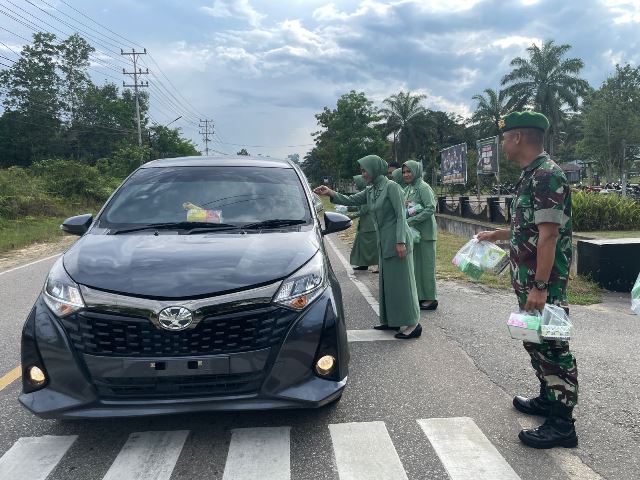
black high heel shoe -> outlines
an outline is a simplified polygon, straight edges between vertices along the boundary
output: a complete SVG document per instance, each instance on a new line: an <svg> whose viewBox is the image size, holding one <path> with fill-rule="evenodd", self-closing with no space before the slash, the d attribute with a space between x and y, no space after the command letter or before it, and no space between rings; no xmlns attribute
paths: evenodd
<svg viewBox="0 0 640 480"><path fill-rule="evenodd" d="M421 310L436 310L438 306L438 301L436 300L432 300L434 301L429 302L428 305L424 306L423 305L424 302L421 302L420 307Z"/></svg>
<svg viewBox="0 0 640 480"><path fill-rule="evenodd" d="M422 328L420 324L418 324L410 334L398 333L394 335L395 338L402 339L409 339L416 338L420 337L422 332Z"/></svg>
<svg viewBox="0 0 640 480"><path fill-rule="evenodd" d="M393 330L398 331L399 329L399 327L394 327L390 326L387 324L381 324L373 327L374 329L379 330Z"/></svg>

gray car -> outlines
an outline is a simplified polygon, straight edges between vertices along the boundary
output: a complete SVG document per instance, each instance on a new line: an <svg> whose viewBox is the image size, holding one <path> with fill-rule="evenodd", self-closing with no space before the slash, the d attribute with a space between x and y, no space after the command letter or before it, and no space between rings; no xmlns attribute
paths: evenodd
<svg viewBox="0 0 640 480"><path fill-rule="evenodd" d="M90 213L65 220L62 229L82 237L56 261L24 326L22 337L23 391L18 400L31 412L45 418L75 418L152 415L195 411L319 407L339 399L347 382L349 356L341 292L324 247L322 235L350 227L349 218L332 212L325 213L323 230L318 215L321 209L300 169L291 162L249 157L189 157L148 162L128 177L94 218Z"/></svg>

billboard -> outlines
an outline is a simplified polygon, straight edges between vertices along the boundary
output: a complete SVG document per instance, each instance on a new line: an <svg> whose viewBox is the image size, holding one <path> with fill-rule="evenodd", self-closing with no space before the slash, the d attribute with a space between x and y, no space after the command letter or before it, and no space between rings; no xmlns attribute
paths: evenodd
<svg viewBox="0 0 640 480"><path fill-rule="evenodd" d="M477 175L486 174L499 174L499 168L498 154L499 144L499 137L497 136L476 141L477 153Z"/></svg>
<svg viewBox="0 0 640 480"><path fill-rule="evenodd" d="M441 166L442 184L466 184L467 180L467 145L464 143L441 150Z"/></svg>

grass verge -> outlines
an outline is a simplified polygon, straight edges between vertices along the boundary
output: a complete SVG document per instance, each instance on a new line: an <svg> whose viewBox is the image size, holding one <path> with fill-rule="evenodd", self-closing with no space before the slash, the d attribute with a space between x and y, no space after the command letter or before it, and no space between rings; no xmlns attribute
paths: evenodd
<svg viewBox="0 0 640 480"><path fill-rule="evenodd" d="M63 233L58 227L66 217L26 217L18 220L0 220L0 253L19 248L38 242L44 242L56 240L62 237Z"/></svg>

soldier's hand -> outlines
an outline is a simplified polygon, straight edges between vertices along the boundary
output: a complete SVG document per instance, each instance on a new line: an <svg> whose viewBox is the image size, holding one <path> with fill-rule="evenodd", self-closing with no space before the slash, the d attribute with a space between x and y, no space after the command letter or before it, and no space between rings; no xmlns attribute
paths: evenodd
<svg viewBox="0 0 640 480"><path fill-rule="evenodd" d="M406 257L407 253L406 245L403 243L397 243L396 246L396 252L398 256L400 259L404 259Z"/></svg>
<svg viewBox="0 0 640 480"><path fill-rule="evenodd" d="M488 241L493 242L495 241L494 237L495 233L495 231L481 231L483 232L479 232L476 236L478 241Z"/></svg>
<svg viewBox="0 0 640 480"><path fill-rule="evenodd" d="M528 312L537 311L542 311L545 305L548 293L546 289L542 291L537 289L538 288L533 288L529 293L526 304L525 305L524 310Z"/></svg>

